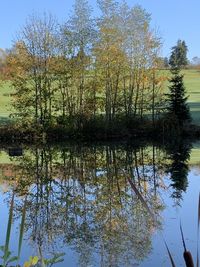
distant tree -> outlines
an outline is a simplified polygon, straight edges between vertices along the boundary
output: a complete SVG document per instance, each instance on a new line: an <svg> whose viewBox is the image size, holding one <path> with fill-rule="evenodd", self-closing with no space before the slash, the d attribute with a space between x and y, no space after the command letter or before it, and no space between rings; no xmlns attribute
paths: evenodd
<svg viewBox="0 0 200 267"><path fill-rule="evenodd" d="M164 57L163 61L165 69L166 68L170 67L169 66L169 61L168 57Z"/></svg>
<svg viewBox="0 0 200 267"><path fill-rule="evenodd" d="M157 64L158 64L160 68L165 68L163 69L168 68L169 68L169 61L167 57L157 57Z"/></svg>
<svg viewBox="0 0 200 267"><path fill-rule="evenodd" d="M0 67L3 66L4 62L5 62L6 54L4 50L0 48Z"/></svg>
<svg viewBox="0 0 200 267"><path fill-rule="evenodd" d="M196 56L192 58L191 64L194 66L200 66L200 57Z"/></svg>
<svg viewBox="0 0 200 267"><path fill-rule="evenodd" d="M6 57L7 55L5 50L4 52L4 50L0 48L0 78L2 78L6 64Z"/></svg>
<svg viewBox="0 0 200 267"><path fill-rule="evenodd" d="M185 41L178 40L176 46L172 47L172 50L171 55L169 59L169 64L171 67L172 68L180 68L184 67L188 64L187 53L188 49L186 45Z"/></svg>
<svg viewBox="0 0 200 267"><path fill-rule="evenodd" d="M187 103L188 96L185 96L186 92L183 80L183 76L184 75L180 74L180 69L171 69L172 77L169 81L170 82L170 86L169 87L170 92L167 96L168 108L167 106L168 111L168 115L174 119L178 124L177 127L182 127L185 123L189 123L191 120L191 118L188 104Z"/></svg>

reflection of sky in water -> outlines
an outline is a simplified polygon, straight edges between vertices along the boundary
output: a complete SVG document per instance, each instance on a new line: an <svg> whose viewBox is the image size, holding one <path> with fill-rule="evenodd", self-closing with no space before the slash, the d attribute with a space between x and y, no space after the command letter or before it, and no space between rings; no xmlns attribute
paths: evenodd
<svg viewBox="0 0 200 267"><path fill-rule="evenodd" d="M160 196L165 206L165 208L161 214L163 230L152 231L152 238L153 248L151 252L143 262L138 265L142 267L152 267L150 266L161 267L170 266L170 264L166 249L164 245L163 238L165 239L173 255L178 266L184 266L182 255L183 251L179 225L181 219L182 223L187 247L193 253L194 257L196 252L197 220L197 205L200 188L199 175L198 177L199 169L196 167L192 167L188 175L188 184L187 192L183 194L183 200L180 202L181 206L175 206L174 200L170 196L172 192L170 188L169 191L159 190ZM0 239L0 245L4 244L6 236L6 232L8 217L8 202L5 200L8 199L8 195L4 192L6 188L5 184L1 184L0 203L1 224ZM53 242L56 244L51 246L59 252L65 252L65 263L59 263L54 266L61 267L65 266L70 267L75 267L79 266L78 261L78 256L72 247L63 246L58 238ZM24 238L22 249L21 263L25 262L30 255L35 255L39 252L32 245L31 240L26 240L28 233L27 233ZM10 244L10 249L15 256L17 253L19 234L19 229L20 219L15 221L12 228ZM99 256L94 254L92 263L82 267L108 266L99 264ZM86 196L90 202L94 200L93 192L95 192L95 187L86 187L85 190L91 192ZM98 169L95 175L99 178L107 173L105 170ZM166 186L170 186L169 176L165 175L164 181ZM146 173L151 173L153 167L149 166L146 169ZM46 250L45 257L49 258L52 255ZM73 184L73 180L69 180L69 184ZM33 193L36 187L32 187ZM130 188L126 191L130 193ZM55 186L54 191L58 190ZM102 188L100 184L98 188ZM84 249L87 253L87 248Z"/></svg>
<svg viewBox="0 0 200 267"><path fill-rule="evenodd" d="M186 193L183 193L183 200L181 203L181 207L174 207L174 201L166 195L163 195L163 197L166 207L162 214L163 218L163 229L162 234L159 230L153 237L153 246L154 248L152 254L139 266L144 267L154 266L165 267L170 266L169 258L163 241L163 237L165 239L172 253L177 266L185 266L182 255L183 255L183 249L180 231L180 220L182 223L183 229L186 242L187 249L191 251L194 258L196 257L197 241L197 223L198 201L200 189L200 177L197 177L195 173L195 168L192 168L189 173L188 178L189 185Z"/></svg>

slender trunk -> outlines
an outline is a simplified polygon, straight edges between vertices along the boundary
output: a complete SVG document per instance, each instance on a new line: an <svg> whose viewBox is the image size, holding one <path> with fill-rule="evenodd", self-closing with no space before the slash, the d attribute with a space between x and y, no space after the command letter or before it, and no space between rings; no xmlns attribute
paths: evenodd
<svg viewBox="0 0 200 267"><path fill-rule="evenodd" d="M152 101L152 114L153 128L155 128L155 70L153 70L153 86L152 90L153 88Z"/></svg>

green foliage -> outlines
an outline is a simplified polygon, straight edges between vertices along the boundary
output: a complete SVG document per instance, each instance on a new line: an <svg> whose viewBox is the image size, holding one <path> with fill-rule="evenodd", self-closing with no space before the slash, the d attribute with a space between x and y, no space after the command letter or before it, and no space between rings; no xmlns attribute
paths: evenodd
<svg viewBox="0 0 200 267"><path fill-rule="evenodd" d="M48 259L43 259L44 267L49 267L53 266L53 265L64 261L63 256L66 254L64 253L57 253L55 254L54 254L52 258Z"/></svg>

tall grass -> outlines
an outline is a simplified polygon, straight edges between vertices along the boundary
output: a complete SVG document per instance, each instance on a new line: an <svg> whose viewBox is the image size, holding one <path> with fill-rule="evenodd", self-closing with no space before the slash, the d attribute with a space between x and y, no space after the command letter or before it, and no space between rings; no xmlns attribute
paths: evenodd
<svg viewBox="0 0 200 267"><path fill-rule="evenodd" d="M3 259L3 267L6 267L8 264L17 260L17 256L12 256L11 251L9 249L10 238L11 234L11 230L13 218L14 200L14 192L13 192L10 205L8 221L6 235L5 245L1 247L1 249L3 252L4 253L2 257Z"/></svg>
<svg viewBox="0 0 200 267"><path fill-rule="evenodd" d="M1 251L3 252L3 256L1 257L3 260L3 267L7 267L9 263L11 263L17 261L17 266L19 266L18 262L19 262L20 257L21 253L22 244L24 232L25 218L26 210L26 206L27 198L25 198L24 204L22 212L22 216L21 220L19 237L18 248L18 256L12 256L12 254L9 248L10 242L11 233L13 220L14 202L15 195L13 191L9 209L9 213L7 226L6 235L5 245L4 246L0 246Z"/></svg>

